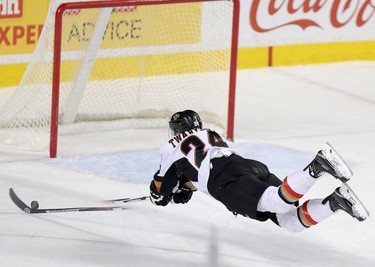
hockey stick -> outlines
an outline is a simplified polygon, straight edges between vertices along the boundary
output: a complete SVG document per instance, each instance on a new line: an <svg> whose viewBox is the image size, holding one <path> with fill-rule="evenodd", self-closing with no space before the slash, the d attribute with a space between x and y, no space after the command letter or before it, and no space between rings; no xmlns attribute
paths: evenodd
<svg viewBox="0 0 375 267"><path fill-rule="evenodd" d="M120 206L100 207L98 206L94 207L77 207L57 208L53 208L39 209L39 204L36 200L32 201L30 206L26 205L16 194L12 188L10 188L9 193L10 197L14 203L16 205L23 211L28 214L45 213L56 213L73 212L96 211L105 211L120 210L124 210L128 208L125 206ZM125 204L125 202L138 201L148 199L148 197L142 197L138 198L128 198L122 199Z"/></svg>
<svg viewBox="0 0 375 267"><path fill-rule="evenodd" d="M102 202L107 203L114 203L119 202L123 203L134 202L145 200L147 200L151 197L149 196L142 196L144 197L130 198L123 198L107 200L103 200Z"/></svg>

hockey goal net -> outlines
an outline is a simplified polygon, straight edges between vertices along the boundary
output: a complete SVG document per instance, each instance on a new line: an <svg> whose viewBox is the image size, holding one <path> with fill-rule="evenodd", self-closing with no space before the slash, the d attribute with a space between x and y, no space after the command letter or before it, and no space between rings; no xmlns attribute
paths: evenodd
<svg viewBox="0 0 375 267"><path fill-rule="evenodd" d="M50 2L49 12L41 35L31 61L28 66L20 84L13 95L0 111L0 139L2 144L30 150L45 150L49 147L51 158L56 156L58 134L98 131L107 129L147 127L167 127L168 120L174 112L186 109L192 109L200 113L204 123L212 124L226 132L228 138L233 139L234 98L235 90L239 5L238 0L142 0L138 1L116 0L97 1L79 0L62 1L56 0Z"/></svg>

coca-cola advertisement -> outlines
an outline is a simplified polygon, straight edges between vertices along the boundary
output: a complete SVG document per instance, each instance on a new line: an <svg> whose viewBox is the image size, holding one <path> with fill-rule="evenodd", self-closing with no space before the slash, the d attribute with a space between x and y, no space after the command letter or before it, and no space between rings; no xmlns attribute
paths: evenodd
<svg viewBox="0 0 375 267"><path fill-rule="evenodd" d="M375 40L375 0L241 0L240 47L279 45L305 43L336 42Z"/></svg>

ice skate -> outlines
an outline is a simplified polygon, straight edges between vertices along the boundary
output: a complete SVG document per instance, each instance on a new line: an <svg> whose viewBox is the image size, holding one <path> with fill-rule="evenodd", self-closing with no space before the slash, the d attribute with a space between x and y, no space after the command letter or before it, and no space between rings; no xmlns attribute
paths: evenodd
<svg viewBox="0 0 375 267"><path fill-rule="evenodd" d="M327 173L342 181L342 182L346 182L350 180L350 179L353 174L350 168L336 150L328 143L326 143L324 149L318 152L315 158L304 170L308 169L311 176L315 178L319 177L325 173Z"/></svg>
<svg viewBox="0 0 375 267"><path fill-rule="evenodd" d="M342 210L349 214L355 218L359 221L363 221L369 217L369 213L368 211L350 187L344 182L341 187L339 187L330 195L324 199L322 203L324 204L328 201L330 207L332 211Z"/></svg>

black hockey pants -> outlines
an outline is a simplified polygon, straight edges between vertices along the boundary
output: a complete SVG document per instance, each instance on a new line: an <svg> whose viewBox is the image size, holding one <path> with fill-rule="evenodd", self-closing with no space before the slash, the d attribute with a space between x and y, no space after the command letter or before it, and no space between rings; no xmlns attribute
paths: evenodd
<svg viewBox="0 0 375 267"><path fill-rule="evenodd" d="M278 186L283 182L273 174L269 172L267 166L260 162L254 160L246 159L238 155L233 154L228 157L215 158L211 160L212 166L208 182L208 191L214 198L221 202L231 211L235 214L239 214L260 221L265 221L270 218L277 224L276 215L269 212L257 212L257 206L258 202L263 193L270 185Z"/></svg>

